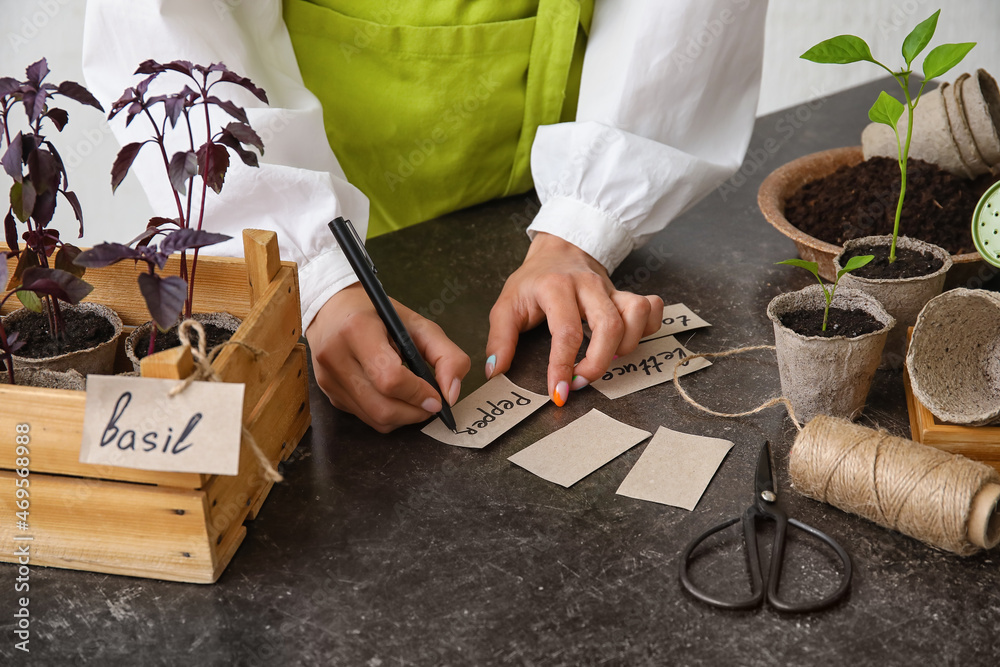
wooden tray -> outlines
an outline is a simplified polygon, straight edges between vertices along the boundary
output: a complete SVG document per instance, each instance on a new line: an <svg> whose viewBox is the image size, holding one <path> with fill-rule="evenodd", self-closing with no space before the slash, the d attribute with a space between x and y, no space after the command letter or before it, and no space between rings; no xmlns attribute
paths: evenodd
<svg viewBox="0 0 1000 667"><path fill-rule="evenodd" d="M0 561L15 562L15 531L15 427L23 422L30 426L30 529L16 533L21 537L30 535L30 564L197 583L212 583L218 579L246 534L244 519L254 518L272 485L264 476L257 460L244 443L237 476L155 472L78 462L85 400L85 392L0 385L0 509L7 518L0 522ZM242 346L227 346L212 365L225 382L245 383L244 423L273 465L288 457L310 425L306 350L302 343L296 264L280 261L275 233L248 229L244 233L245 259L199 257L196 311L226 311L244 320L232 339L267 352L257 359ZM103 269L87 270L86 279L96 288L89 298L115 308L127 326L135 326L149 319L135 281L138 270L128 261ZM183 378L191 372L190 350L174 348L143 361L143 377ZM177 272L178 260L173 258L164 272Z"/></svg>
<svg viewBox="0 0 1000 667"><path fill-rule="evenodd" d="M939 421L913 394L908 373L904 365L903 379L911 430L911 440L988 464L1000 471L1000 426L980 426L976 427L951 424ZM910 326L907 338L908 343L913 330Z"/></svg>

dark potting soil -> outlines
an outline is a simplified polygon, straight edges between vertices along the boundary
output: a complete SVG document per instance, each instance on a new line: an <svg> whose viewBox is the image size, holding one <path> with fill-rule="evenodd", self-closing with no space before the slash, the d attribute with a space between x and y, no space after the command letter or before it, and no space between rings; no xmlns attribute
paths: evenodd
<svg viewBox="0 0 1000 667"><path fill-rule="evenodd" d="M874 255L875 259L859 269L852 271L851 275L872 279L902 279L928 275L937 271L943 266L943 261L930 253L897 247L895 262L889 263L890 245L866 245L853 249L844 256L844 262L855 256Z"/></svg>
<svg viewBox="0 0 1000 667"><path fill-rule="evenodd" d="M850 338L859 336L879 330L883 326L875 317L861 309L848 310L835 307L830 307L826 332L822 330L824 310L806 309L791 311L779 317L782 325L804 336L819 336L823 337L844 336Z"/></svg>
<svg viewBox="0 0 1000 667"><path fill-rule="evenodd" d="M815 238L837 245L854 238L892 233L900 185L900 175L897 161L891 158L875 157L851 167L842 167L830 175L804 185L786 202L785 216L792 225ZM972 180L959 177L921 160L908 159L907 185L900 225L900 234L935 244L956 255L976 251L971 236L971 218L978 200L997 178L988 174Z"/></svg>
<svg viewBox="0 0 1000 667"><path fill-rule="evenodd" d="M216 325L201 323L206 332L207 340L206 349L210 350L214 347L224 343L230 339L233 333ZM180 344L177 328L173 327L165 333L157 330L154 346L154 352L159 352L176 347ZM141 359L147 356L149 345L149 335L145 334L139 339L134 350L136 357ZM192 342L197 346L197 333L191 332L189 336Z"/></svg>
<svg viewBox="0 0 1000 667"><path fill-rule="evenodd" d="M35 359L49 357L87 349L109 341L114 336L115 328L110 322L98 314L90 311L75 311L61 308L65 323L64 340L57 342L50 337L47 317L41 313L30 313L17 325L18 339L26 344L16 354L23 357Z"/></svg>

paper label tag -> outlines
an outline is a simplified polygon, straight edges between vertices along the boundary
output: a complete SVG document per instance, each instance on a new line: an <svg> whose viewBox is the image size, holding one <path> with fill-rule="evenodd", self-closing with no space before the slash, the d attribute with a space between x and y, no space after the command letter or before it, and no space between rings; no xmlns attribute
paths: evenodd
<svg viewBox="0 0 1000 667"><path fill-rule="evenodd" d="M711 365L705 358L699 358L689 362L684 360L692 354L671 335L640 344L633 352L612 362L612 367L600 378L591 384L608 398L615 399L651 386L672 380L674 367L681 364L678 375L684 375Z"/></svg>
<svg viewBox="0 0 1000 667"><path fill-rule="evenodd" d="M244 384L210 382L193 382L183 391L171 398L169 391L178 384L178 380L92 375L87 379L87 392L80 462L149 470L228 475L238 474L241 439L244 389Z"/></svg>
<svg viewBox="0 0 1000 667"><path fill-rule="evenodd" d="M664 306L660 329L649 336L642 338L639 342L645 342L699 328L712 326L711 324L701 318L682 303Z"/></svg>
<svg viewBox="0 0 1000 667"><path fill-rule="evenodd" d="M456 422L458 433L453 433L438 418L423 428L421 432L443 443L468 448L483 448L548 402L548 397L522 389L501 374L492 379L454 406L452 410Z"/></svg>

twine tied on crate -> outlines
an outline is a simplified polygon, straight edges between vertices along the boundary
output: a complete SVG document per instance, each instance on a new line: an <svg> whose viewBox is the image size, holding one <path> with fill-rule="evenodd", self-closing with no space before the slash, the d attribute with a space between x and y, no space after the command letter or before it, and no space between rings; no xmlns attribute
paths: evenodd
<svg viewBox="0 0 1000 667"><path fill-rule="evenodd" d="M784 396L774 397L757 407L746 411L735 413L725 413L716 411L702 405L693 399L680 385L678 372L681 364L676 364L673 370L673 382L680 395L688 404L705 413L720 417L735 418L752 415L779 404L785 406L791 419L797 430L802 431L802 427L788 398ZM741 353L762 350L775 350L775 345L759 345L733 349L715 353L703 353L687 356L687 362L700 358L708 359L725 357Z"/></svg>
<svg viewBox="0 0 1000 667"><path fill-rule="evenodd" d="M178 336L181 344L191 348L194 365L194 371L171 389L168 395L173 396L182 392L194 381L222 382L222 378L214 370L212 363L226 345L238 345L249 351L256 359L267 353L244 342L231 340L216 346L206 352L207 336L202 324L192 319L186 319L178 327ZM242 429L242 441L248 444L258 461L266 478L274 482L283 481L283 477L272 465L257 443L249 429L243 424ZM197 333L199 338L197 346L193 345L190 339L191 328Z"/></svg>

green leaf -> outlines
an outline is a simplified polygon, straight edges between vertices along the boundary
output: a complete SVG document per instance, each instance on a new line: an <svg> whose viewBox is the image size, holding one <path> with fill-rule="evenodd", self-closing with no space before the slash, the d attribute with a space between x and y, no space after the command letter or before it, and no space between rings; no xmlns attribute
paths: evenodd
<svg viewBox="0 0 1000 667"><path fill-rule="evenodd" d="M20 290L16 292L17 298L25 308L33 312L40 313L42 312L42 303L38 295L33 292L26 290Z"/></svg>
<svg viewBox="0 0 1000 667"><path fill-rule="evenodd" d="M925 80L933 79L942 75L957 65L976 44L974 41L968 43L946 44L939 45L929 52L923 63L923 71Z"/></svg>
<svg viewBox="0 0 1000 667"><path fill-rule="evenodd" d="M896 130L897 123L905 108L903 104L888 94L883 90L867 114L873 122L887 125Z"/></svg>
<svg viewBox="0 0 1000 667"><path fill-rule="evenodd" d="M874 255L865 255L863 256L859 256L851 257L846 264L837 274L837 282L844 274L858 269L868 264L874 260Z"/></svg>
<svg viewBox="0 0 1000 667"><path fill-rule="evenodd" d="M873 58L869 47L865 41L859 37L851 35L840 35L821 42L805 52L800 57L814 62L828 64L844 64L861 61L875 62Z"/></svg>
<svg viewBox="0 0 1000 667"><path fill-rule="evenodd" d="M819 279L818 263L809 261L794 258L796 259L790 259L777 262L777 264L789 265L805 269L810 272Z"/></svg>
<svg viewBox="0 0 1000 667"><path fill-rule="evenodd" d="M916 26L903 41L902 48L902 53L908 68L914 59L927 45L931 39L935 31L938 18L940 13L940 8L931 16Z"/></svg>

